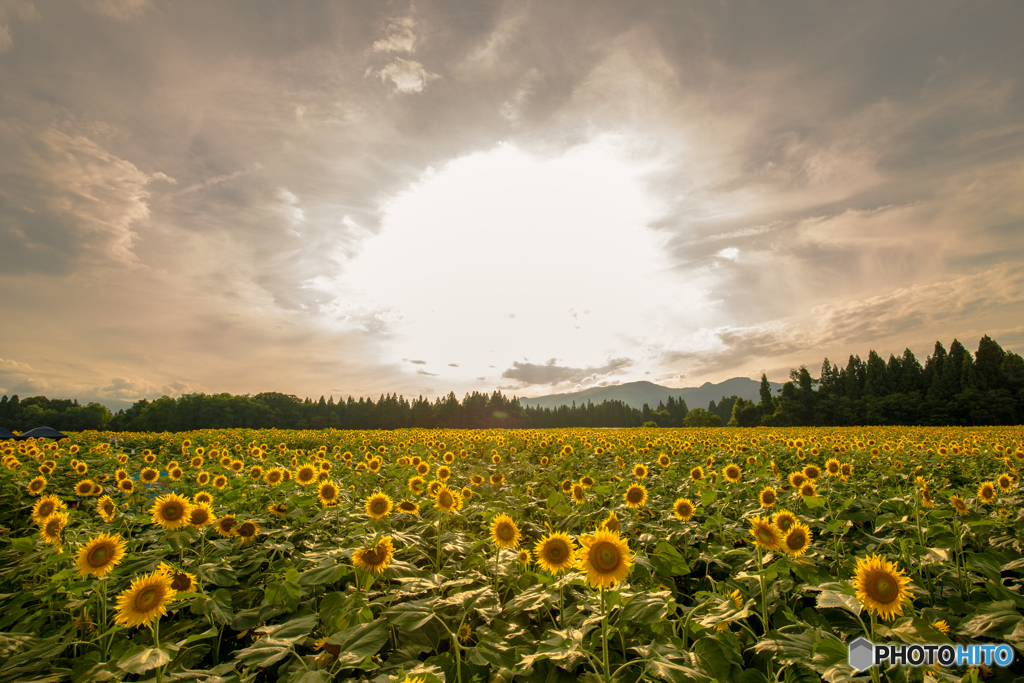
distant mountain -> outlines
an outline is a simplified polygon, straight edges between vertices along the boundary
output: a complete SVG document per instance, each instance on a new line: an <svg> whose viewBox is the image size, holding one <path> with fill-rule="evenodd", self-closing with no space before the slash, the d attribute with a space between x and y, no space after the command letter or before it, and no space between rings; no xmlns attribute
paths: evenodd
<svg viewBox="0 0 1024 683"><path fill-rule="evenodd" d="M526 406L555 408L562 405L571 405L574 400L577 405L585 404L588 400L598 405L606 400L619 400L632 407L640 409L646 403L655 410L660 402L667 401L669 396L685 400L688 408L706 408L713 399L717 404L723 398L735 395L759 403L760 382L744 377L735 377L716 384L708 382L699 387L681 388L669 388L645 381L641 381L603 387L596 387L572 393L558 394L532 398L520 398L520 403ZM775 396L782 387L781 383L769 382Z"/></svg>

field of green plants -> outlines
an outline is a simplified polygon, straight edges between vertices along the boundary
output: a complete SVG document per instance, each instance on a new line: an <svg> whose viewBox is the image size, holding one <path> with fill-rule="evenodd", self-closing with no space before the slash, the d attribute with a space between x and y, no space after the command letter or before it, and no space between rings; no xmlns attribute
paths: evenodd
<svg viewBox="0 0 1024 683"><path fill-rule="evenodd" d="M726 429L287 431L218 430L175 434L82 432L62 441L0 441L0 681L157 681L325 683L329 681L725 681L1024 680L1024 521L1018 471L1024 464L1024 432L1019 428ZM847 642L863 634L878 643L1010 643L1019 656L1010 667L896 668L857 673L847 665Z"/></svg>

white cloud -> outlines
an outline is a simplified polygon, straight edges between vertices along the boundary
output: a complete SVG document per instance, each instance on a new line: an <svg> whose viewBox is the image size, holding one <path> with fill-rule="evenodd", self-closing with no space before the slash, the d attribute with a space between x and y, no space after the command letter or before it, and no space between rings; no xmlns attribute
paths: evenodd
<svg viewBox="0 0 1024 683"><path fill-rule="evenodd" d="M393 61L381 69L375 72L371 70L369 72L379 77L384 84L391 82L394 92L399 93L420 93L430 81L440 78L440 75L429 73L419 62L396 57Z"/></svg>
<svg viewBox="0 0 1024 683"><path fill-rule="evenodd" d="M417 23L411 16L391 20L388 24L385 38L375 41L372 47L373 52L404 52L411 53L415 52L416 37L413 31Z"/></svg>

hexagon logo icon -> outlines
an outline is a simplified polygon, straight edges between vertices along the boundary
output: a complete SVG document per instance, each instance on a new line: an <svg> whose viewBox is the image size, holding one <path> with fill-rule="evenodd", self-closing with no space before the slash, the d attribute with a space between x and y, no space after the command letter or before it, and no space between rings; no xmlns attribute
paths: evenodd
<svg viewBox="0 0 1024 683"><path fill-rule="evenodd" d="M874 659L873 655L874 647L872 643L862 636L849 643L849 648L848 663L854 669L860 671L868 670L874 663Z"/></svg>

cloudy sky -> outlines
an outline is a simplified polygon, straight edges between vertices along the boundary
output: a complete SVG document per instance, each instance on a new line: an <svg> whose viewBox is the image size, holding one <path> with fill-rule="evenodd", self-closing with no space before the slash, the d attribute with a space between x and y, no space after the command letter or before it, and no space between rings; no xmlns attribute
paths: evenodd
<svg viewBox="0 0 1024 683"><path fill-rule="evenodd" d="M1017 353L1024 349L1024 5L1018 2L620 2L315 2L144 0L0 0L0 393L99 400L116 409L142 398L193 391L355 396L393 392L431 397L474 390L533 396L641 378L680 388L742 375L784 380L790 368L877 350L885 357L908 346L921 357L957 336L973 351L986 332Z"/></svg>

